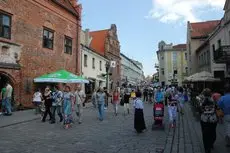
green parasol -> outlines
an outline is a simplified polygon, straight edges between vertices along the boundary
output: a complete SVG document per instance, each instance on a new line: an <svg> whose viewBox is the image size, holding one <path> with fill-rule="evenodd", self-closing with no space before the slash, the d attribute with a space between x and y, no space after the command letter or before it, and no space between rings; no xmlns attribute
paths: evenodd
<svg viewBox="0 0 230 153"><path fill-rule="evenodd" d="M84 78L80 76L78 76L65 70L61 70L48 74L46 74L34 79L34 82L42 82L59 83L89 83L89 81Z"/></svg>

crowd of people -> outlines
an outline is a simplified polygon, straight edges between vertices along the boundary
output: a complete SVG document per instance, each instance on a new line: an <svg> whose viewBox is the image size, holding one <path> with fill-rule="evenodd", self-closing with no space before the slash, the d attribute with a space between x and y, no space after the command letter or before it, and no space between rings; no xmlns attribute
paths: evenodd
<svg viewBox="0 0 230 153"><path fill-rule="evenodd" d="M226 131L225 136L226 146L230 148L230 85L227 84L225 87L225 94L223 95L217 92L213 92L208 88L204 89L202 93L198 96L196 98L197 100L200 105L200 122L202 131L204 148L206 153L210 153L213 148L214 148L214 144L216 140L216 130L218 123L223 124L225 125L225 129Z"/></svg>
<svg viewBox="0 0 230 153"><path fill-rule="evenodd" d="M116 117L118 114L118 105L123 105L123 115L129 115L132 108L131 108L130 104L132 104L134 111L134 127L138 134L139 133L143 132L146 128L144 116L144 103L157 104L162 103L168 111L169 119L169 124L171 128L175 128L176 124L177 114L184 115L184 104L192 99L192 90L188 88L168 86L164 87L157 87L153 88L148 86L143 88L133 88L127 87L117 88L110 93L102 88L100 88L92 93L91 100L94 108L98 110L98 118L100 121L104 121L105 111L108 106L110 99L113 106L114 114ZM39 89L37 89L33 96L33 103L35 107L35 114L41 113L41 121L46 122L47 115L51 124L56 123L56 113L59 117L59 122L63 122L64 128L68 129L74 121L73 118L73 114L76 114L79 125L83 120L83 109L86 98L85 92L82 89L80 84L73 93L69 85L65 85L63 91L59 87L56 85L52 87L47 86L43 92ZM216 138L216 129L218 122L225 125L226 129L226 145L230 147L230 85L226 85L224 96L217 92L212 92L210 89L206 88L196 99L199 104L200 116L200 121L203 137L203 142L206 153L210 153L214 145ZM0 99L1 100L2 112L6 115L11 115L12 111L11 104L13 88L8 82L1 90Z"/></svg>

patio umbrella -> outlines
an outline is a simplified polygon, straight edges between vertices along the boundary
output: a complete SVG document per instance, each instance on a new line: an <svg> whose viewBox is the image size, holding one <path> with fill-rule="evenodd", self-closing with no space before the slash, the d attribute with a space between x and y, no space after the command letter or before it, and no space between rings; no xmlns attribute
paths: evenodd
<svg viewBox="0 0 230 153"><path fill-rule="evenodd" d="M89 83L89 81L84 78L80 76L78 76L65 70L61 70L48 74L46 74L34 79L34 82L38 82L42 83L40 82L58 83Z"/></svg>

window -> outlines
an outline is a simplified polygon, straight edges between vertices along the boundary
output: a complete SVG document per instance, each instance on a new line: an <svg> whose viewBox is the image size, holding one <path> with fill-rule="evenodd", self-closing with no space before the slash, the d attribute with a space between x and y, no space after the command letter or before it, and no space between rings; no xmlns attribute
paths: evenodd
<svg viewBox="0 0 230 153"><path fill-rule="evenodd" d="M218 42L218 48L222 47L221 46L221 39L219 39Z"/></svg>
<svg viewBox="0 0 230 153"><path fill-rule="evenodd" d="M92 58L92 68L95 69L95 58Z"/></svg>
<svg viewBox="0 0 230 153"><path fill-rule="evenodd" d="M53 49L53 45L54 35L54 31L50 30L45 28L43 31L43 46L44 48Z"/></svg>
<svg viewBox="0 0 230 153"><path fill-rule="evenodd" d="M208 49L207 54L207 63L210 64L210 59L211 61L210 57L210 53Z"/></svg>
<svg viewBox="0 0 230 153"><path fill-rule="evenodd" d="M177 52L173 52L173 61L176 61L177 59Z"/></svg>
<svg viewBox="0 0 230 153"><path fill-rule="evenodd" d="M215 45L213 43L212 47L213 53L215 50Z"/></svg>
<svg viewBox="0 0 230 153"><path fill-rule="evenodd" d="M6 38L9 39L11 38L11 16L4 14L3 15L0 11L0 37Z"/></svg>
<svg viewBox="0 0 230 153"><path fill-rule="evenodd" d="M204 64L206 64L206 52L204 52Z"/></svg>
<svg viewBox="0 0 230 153"><path fill-rule="evenodd" d="M86 54L84 54L84 66L87 67L87 58L88 58Z"/></svg>
<svg viewBox="0 0 230 153"><path fill-rule="evenodd" d="M64 41L65 45L65 49L64 52L68 54L72 54L72 38L65 36L65 43Z"/></svg>
<svg viewBox="0 0 230 153"><path fill-rule="evenodd" d="M174 74L173 72L174 75L177 74L177 70L174 70Z"/></svg>
<svg viewBox="0 0 230 153"><path fill-rule="evenodd" d="M187 53L185 53L185 60L187 60Z"/></svg>
<svg viewBox="0 0 230 153"><path fill-rule="evenodd" d="M164 56L162 54L161 59L162 60L164 60Z"/></svg>
<svg viewBox="0 0 230 153"><path fill-rule="evenodd" d="M164 75L164 68L161 68L161 74Z"/></svg>
<svg viewBox="0 0 230 153"><path fill-rule="evenodd" d="M188 67L185 67L185 72L187 76L188 74Z"/></svg>
<svg viewBox="0 0 230 153"><path fill-rule="evenodd" d="M100 71L102 71L102 62L101 60L99 64L101 65L99 65L100 67Z"/></svg>
<svg viewBox="0 0 230 153"><path fill-rule="evenodd" d="M119 74L120 70L120 68L118 64L117 66L117 74Z"/></svg>
<svg viewBox="0 0 230 153"><path fill-rule="evenodd" d="M204 54L201 54L201 64L202 66L204 62L203 55Z"/></svg>

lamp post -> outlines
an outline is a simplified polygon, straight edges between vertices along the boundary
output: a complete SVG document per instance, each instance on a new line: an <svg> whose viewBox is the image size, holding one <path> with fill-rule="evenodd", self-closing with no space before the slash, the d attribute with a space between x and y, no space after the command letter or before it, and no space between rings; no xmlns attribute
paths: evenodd
<svg viewBox="0 0 230 153"><path fill-rule="evenodd" d="M110 66L110 62L106 62L105 66L106 70L106 74L104 74L102 75L106 77L106 84L107 94L106 98L107 96L106 103L105 102L106 106L107 107L108 107L109 93L108 95L109 91L109 77L111 74L110 72L109 74Z"/></svg>
<svg viewBox="0 0 230 153"><path fill-rule="evenodd" d="M110 75L109 71L110 67L110 63L108 62L107 61L105 65L106 69L106 86L108 93L109 91L109 75Z"/></svg>

